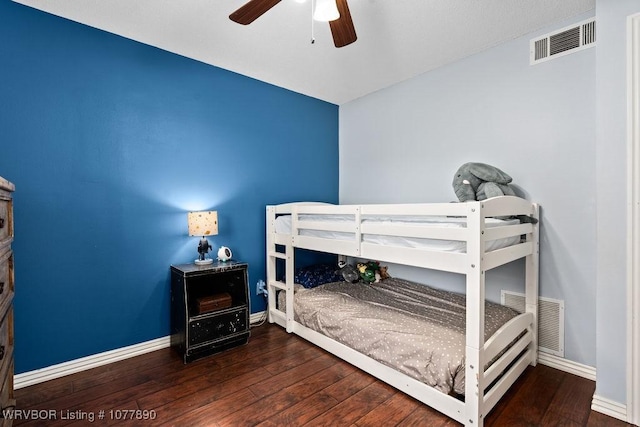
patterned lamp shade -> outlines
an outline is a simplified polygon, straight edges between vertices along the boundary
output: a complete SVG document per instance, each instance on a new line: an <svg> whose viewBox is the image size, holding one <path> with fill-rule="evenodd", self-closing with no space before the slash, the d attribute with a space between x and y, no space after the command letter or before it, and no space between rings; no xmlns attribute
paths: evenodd
<svg viewBox="0 0 640 427"><path fill-rule="evenodd" d="M190 236L201 236L218 235L218 226L217 211L207 211L203 212L188 212L188 227Z"/></svg>

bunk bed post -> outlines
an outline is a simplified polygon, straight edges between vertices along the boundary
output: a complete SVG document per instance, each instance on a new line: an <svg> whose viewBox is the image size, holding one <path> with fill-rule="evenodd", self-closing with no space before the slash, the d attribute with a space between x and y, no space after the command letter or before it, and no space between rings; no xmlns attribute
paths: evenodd
<svg viewBox="0 0 640 427"><path fill-rule="evenodd" d="M484 400L484 362L483 358L484 340L485 283L484 268L482 264L482 255L484 251L484 234L485 222L482 210L483 206L481 202L467 202L467 231L466 250L467 254L466 291L466 338L465 361L465 426L483 426L482 404Z"/></svg>
<svg viewBox="0 0 640 427"><path fill-rule="evenodd" d="M294 250L293 245L289 244L285 246L286 248L286 258L285 262L286 266L286 289L285 293L286 303L286 330L289 334L293 332L294 324L294 256Z"/></svg>
<svg viewBox="0 0 640 427"><path fill-rule="evenodd" d="M285 272L286 276L285 285L286 289L285 294L286 305L285 309L286 321L286 330L288 333L292 333L294 329L294 287L295 277L294 269L295 263L294 252L295 250L293 244L295 237L298 233L297 221L298 217L297 209L293 206L291 214L292 220L292 229L291 238L285 246L285 251L286 255L285 262Z"/></svg>
<svg viewBox="0 0 640 427"><path fill-rule="evenodd" d="M274 240L275 214L275 206L266 206L266 251L267 257L266 267L267 287L268 291L267 296L267 307L266 307L269 323L274 323L275 320L270 309L276 307L276 290L272 285L276 280L276 258L275 254L276 250L276 245Z"/></svg>
<svg viewBox="0 0 640 427"><path fill-rule="evenodd" d="M533 367L537 364L538 346L538 306L539 284L539 207L535 202L532 206L532 211L531 216L537 221L533 226L532 234L527 235L527 241L532 241L532 253L526 257L525 268L525 308L527 313L532 313L533 317L532 333L533 337L530 345L532 350L532 359L530 363Z"/></svg>

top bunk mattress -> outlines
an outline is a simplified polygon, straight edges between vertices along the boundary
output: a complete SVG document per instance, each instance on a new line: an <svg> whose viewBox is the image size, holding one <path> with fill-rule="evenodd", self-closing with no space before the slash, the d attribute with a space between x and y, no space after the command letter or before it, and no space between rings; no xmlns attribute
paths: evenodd
<svg viewBox="0 0 640 427"><path fill-rule="evenodd" d="M448 240L369 234L362 234L362 241L378 245L417 248L429 250L466 253L466 241ZM466 228L466 218L435 216L409 216L362 215L362 223L373 223L387 225L408 225L429 228ZM342 223L352 223L356 220L353 215L345 214L300 214L299 219L304 221ZM354 240L354 233L329 231L300 228L300 235L327 239L344 240ZM520 240L519 236L490 240L485 243L485 251L487 252L517 244ZM275 232L279 234L292 234L292 219L291 215L281 215L275 218ZM486 218L485 228L519 224L519 219L510 219L506 220L494 218Z"/></svg>

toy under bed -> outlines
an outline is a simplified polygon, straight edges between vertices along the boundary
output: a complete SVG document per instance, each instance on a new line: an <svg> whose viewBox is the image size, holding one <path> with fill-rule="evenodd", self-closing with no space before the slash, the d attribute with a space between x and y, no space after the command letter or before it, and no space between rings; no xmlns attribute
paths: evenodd
<svg viewBox="0 0 640 427"><path fill-rule="evenodd" d="M465 295L458 294L395 278L391 278L369 286L362 283L335 282L308 289L297 287L294 303L295 320L303 325L445 393L462 395L465 391ZM509 308L487 301L485 305L485 340L518 313ZM285 303L283 294L278 305L282 308Z"/></svg>

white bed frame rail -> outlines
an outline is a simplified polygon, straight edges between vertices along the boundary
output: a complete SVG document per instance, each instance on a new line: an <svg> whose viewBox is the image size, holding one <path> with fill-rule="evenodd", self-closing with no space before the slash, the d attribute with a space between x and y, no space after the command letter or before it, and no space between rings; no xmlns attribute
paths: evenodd
<svg viewBox="0 0 640 427"><path fill-rule="evenodd" d="M267 206L267 268L269 321L285 327L288 332L297 334L467 426L482 426L485 417L528 365L535 365L537 360L537 318L539 247L539 228L536 222L485 228L485 218L524 215L539 219L538 205L513 196L491 198L481 202L383 205L332 205L306 202ZM294 318L294 248L299 248L367 259L459 273L466 276L466 325L465 402L458 400L375 361L364 355L297 323ZM503 326L485 342L484 333L485 274L488 270L521 258L525 258L525 301L526 311ZM466 252L446 252L419 248L388 246L363 242L362 236L366 234L461 241L466 243ZM466 227L458 228L387 223L368 223L362 219L367 215L440 217L445 216L466 218ZM526 236L518 243L501 249L485 251L485 242L513 236ZM345 239L332 239L303 235L302 230L311 230L349 233ZM276 233L275 222L279 215L291 215L291 234ZM320 215L349 215L348 220L324 221L310 221L300 216L309 214ZM286 312L276 309L276 290L286 291ZM286 282L276 280L277 259L284 259ZM488 363L497 355L501 356L487 367Z"/></svg>

